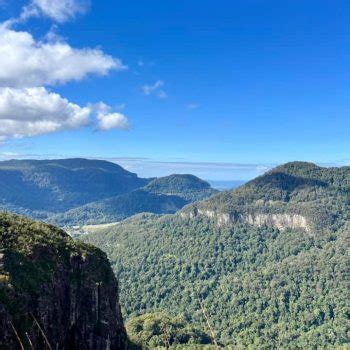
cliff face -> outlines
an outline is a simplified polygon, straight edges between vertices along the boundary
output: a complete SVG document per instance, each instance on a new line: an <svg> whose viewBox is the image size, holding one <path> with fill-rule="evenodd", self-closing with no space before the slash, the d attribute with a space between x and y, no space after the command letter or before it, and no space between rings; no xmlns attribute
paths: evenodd
<svg viewBox="0 0 350 350"><path fill-rule="evenodd" d="M350 167L336 168L323 168L308 163L292 162L276 168L263 175L232 191L225 191L204 201L197 202L184 208L180 213L181 218L190 219L196 217L204 217L214 220L220 226L234 224L238 221L258 227L269 226L283 231L288 230L301 230L307 233L313 233L328 229L336 230L348 220L350 190L349 179Z"/></svg>
<svg viewBox="0 0 350 350"><path fill-rule="evenodd" d="M126 335L118 300L117 283L105 254L96 248L74 241L62 231L47 225L10 215L0 214L0 233L2 247L0 267L0 348L18 348L21 342L25 348L46 349L126 349Z"/></svg>
<svg viewBox="0 0 350 350"><path fill-rule="evenodd" d="M195 217L201 216L216 220L218 226L234 224L239 220L258 227L268 226L276 228L282 231L289 229L300 229L310 233L310 226L306 217L298 214L285 213L281 214L263 213L256 212L247 214L227 213L222 213L209 210L202 210L196 208L189 212L184 212L180 213L180 216L185 219L191 219Z"/></svg>

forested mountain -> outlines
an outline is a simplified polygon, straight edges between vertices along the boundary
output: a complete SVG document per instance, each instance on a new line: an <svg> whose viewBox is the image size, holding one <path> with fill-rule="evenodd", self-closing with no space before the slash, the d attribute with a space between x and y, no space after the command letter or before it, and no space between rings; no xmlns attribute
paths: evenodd
<svg viewBox="0 0 350 350"><path fill-rule="evenodd" d="M174 213L184 207L189 202L180 197L173 195L154 194L142 189L99 201L90 203L85 205L68 211L62 214L58 214L50 217L49 222L62 226L66 226L86 224L98 224L109 223L119 221L138 213L147 212L159 214L165 213Z"/></svg>
<svg viewBox="0 0 350 350"><path fill-rule="evenodd" d="M147 184L149 180L138 178L136 174L131 173L116 164L99 160L75 159L61 159L59 160L13 160L0 162L0 202L4 207L9 206L21 208L27 211L60 212L97 200L132 191Z"/></svg>
<svg viewBox="0 0 350 350"><path fill-rule="evenodd" d="M94 202L88 204L51 217L50 222L63 226L85 224L95 224L108 223L118 221L139 213L146 212L157 214L164 214L175 213L189 203L196 200L206 198L218 192L217 190L211 188L208 183L192 175L171 175L165 177L157 178L152 180L143 188L120 195Z"/></svg>
<svg viewBox="0 0 350 350"><path fill-rule="evenodd" d="M193 175L174 174L172 175L154 179L149 184L145 186L145 190L151 193L169 195L175 195L184 199L187 201L194 201L203 199L209 197L213 194L217 193L218 191L210 187L209 183Z"/></svg>
<svg viewBox="0 0 350 350"><path fill-rule="evenodd" d="M166 213L174 213L190 202L208 197L217 191L211 188L208 183L192 175L172 175L164 178L154 179L143 179L116 164L99 160L75 159L63 159L59 160L15 160L0 162L0 209L26 215L61 225L73 225L90 223L94 224L117 221L141 212Z"/></svg>
<svg viewBox="0 0 350 350"><path fill-rule="evenodd" d="M83 237L84 241L95 244L106 252L121 283L121 302L126 316L130 322L139 315L149 312L161 311L182 317L208 333L199 301L203 302L220 344L242 349L273 349L342 348L350 344L350 275L350 222L349 218L350 200L350 167L336 168L324 168L308 163L295 162L278 167L236 190L221 193L207 200L188 205L177 214L160 216L148 214L141 214L128 219L109 229Z"/></svg>
<svg viewBox="0 0 350 350"><path fill-rule="evenodd" d="M63 231L48 225L13 215L0 213L0 349L89 349L93 350L116 349L127 349L127 339L119 304L117 282L105 254L97 248L79 242L75 242Z"/></svg>
<svg viewBox="0 0 350 350"><path fill-rule="evenodd" d="M182 213L183 217L205 216L215 218L219 224L226 223L233 223L239 220L259 225L267 223L278 228L301 228L307 231L320 230L327 228L335 229L349 219L350 167L334 168L323 168L310 163L294 162L280 166L253 180L236 190L223 192L205 201L199 202L187 207Z"/></svg>

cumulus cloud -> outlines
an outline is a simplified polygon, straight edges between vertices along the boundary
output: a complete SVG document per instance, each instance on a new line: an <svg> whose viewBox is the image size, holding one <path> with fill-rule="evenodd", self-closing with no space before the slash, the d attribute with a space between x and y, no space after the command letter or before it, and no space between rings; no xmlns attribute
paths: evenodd
<svg viewBox="0 0 350 350"><path fill-rule="evenodd" d="M90 104L86 106L80 106L49 90L45 87L68 83L72 81L79 81L91 75L106 75L112 70L123 70L127 68L120 60L106 54L99 49L83 48L74 48L52 31L42 40L37 40L28 32L14 29L14 25L30 17L45 15L59 22L63 22L73 17L84 10L87 3L78 0L31 0L30 4L23 9L21 17L0 24L0 143L11 137L19 138L35 136L65 130L76 129L91 124L95 125L98 130L108 130L114 128L124 129L128 128L128 119L124 114L114 112L108 105L100 103L98 110Z"/></svg>
<svg viewBox="0 0 350 350"><path fill-rule="evenodd" d="M105 104L101 103L97 105L96 109L97 111L98 129L104 131L114 129L128 129L129 127L129 123L127 118L124 114L116 112L111 112L111 108Z"/></svg>
<svg viewBox="0 0 350 350"><path fill-rule="evenodd" d="M0 86L17 87L25 87L55 85L80 80L91 74L106 75L111 69L122 70L126 68L121 61L103 53L100 49L77 49L73 48L64 41L44 42L36 41L30 33L22 31L15 31L2 24L0 27L0 60L1 64L0 75Z"/></svg>
<svg viewBox="0 0 350 350"><path fill-rule="evenodd" d="M57 22L62 23L67 21L73 19L76 15L85 13L89 6L89 2L82 0L33 0L30 4L23 9L21 16L21 20L23 20L41 15L46 16Z"/></svg>
<svg viewBox="0 0 350 350"><path fill-rule="evenodd" d="M129 123L128 118L123 114L112 111L111 107L103 103L82 107L65 99L58 94L50 91L43 87L27 88L0 88L0 141L3 141L10 137L18 138L35 136L65 130L77 129L90 124L97 124L97 129L105 131L112 129L129 129Z"/></svg>
<svg viewBox="0 0 350 350"><path fill-rule="evenodd" d="M70 102L56 93L50 92L46 89L42 87L36 88L25 88L21 89L9 88L0 88L0 139L4 140L9 137L22 137L39 135L67 129L75 129L86 125L89 123L92 110L88 107L81 107L78 105Z"/></svg>
<svg viewBox="0 0 350 350"><path fill-rule="evenodd" d="M155 84L149 85L145 85L142 87L142 91L144 95L148 96L153 94L157 96L159 98L166 98L167 96L166 92L163 90L164 82L160 80L159 80L154 83Z"/></svg>

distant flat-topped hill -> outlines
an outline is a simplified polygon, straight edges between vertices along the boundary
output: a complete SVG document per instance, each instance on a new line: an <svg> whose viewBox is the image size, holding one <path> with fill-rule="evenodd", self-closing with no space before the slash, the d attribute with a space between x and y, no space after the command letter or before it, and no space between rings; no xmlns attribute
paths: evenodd
<svg viewBox="0 0 350 350"><path fill-rule="evenodd" d="M217 191L211 188L208 183L192 175L173 175L157 179L143 179L114 163L98 160L77 159L41 160L13 160L0 162L0 209L22 214L60 224L78 224L93 223L97 224L119 220L140 212L167 213L174 213L193 200L206 198Z"/></svg>
<svg viewBox="0 0 350 350"><path fill-rule="evenodd" d="M77 206L108 197L128 192L147 184L148 180L139 178L136 174L131 173L116 164L104 161L80 159L62 159L60 160L16 160L0 162L0 180L2 185L0 189L0 202L32 210L56 212L70 209Z"/></svg>
<svg viewBox="0 0 350 350"><path fill-rule="evenodd" d="M223 192L204 200L190 204L174 215L163 215L139 214L115 225L83 237L84 241L95 244L106 252L121 283L121 297L126 318L131 319L140 313L170 310L175 313L184 315L191 324L206 326L197 300L201 298L221 345L236 349L346 349L350 343L349 302L350 198L350 167L334 168L322 168L310 163L292 162L278 167L255 179L235 190Z"/></svg>

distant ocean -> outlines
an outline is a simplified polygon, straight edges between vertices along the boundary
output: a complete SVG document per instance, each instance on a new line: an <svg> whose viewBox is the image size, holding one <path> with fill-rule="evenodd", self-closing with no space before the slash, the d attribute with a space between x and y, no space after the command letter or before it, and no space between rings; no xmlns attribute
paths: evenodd
<svg viewBox="0 0 350 350"><path fill-rule="evenodd" d="M242 185L248 181L240 180L205 180L209 182L212 187L221 191L225 190L232 189L236 188Z"/></svg>

